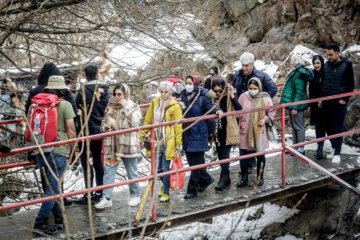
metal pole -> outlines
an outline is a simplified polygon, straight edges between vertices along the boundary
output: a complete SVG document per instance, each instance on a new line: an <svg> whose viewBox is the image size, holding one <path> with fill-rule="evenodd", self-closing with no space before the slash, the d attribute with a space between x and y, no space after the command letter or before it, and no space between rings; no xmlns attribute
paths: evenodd
<svg viewBox="0 0 360 240"><path fill-rule="evenodd" d="M155 139L154 128L151 128L150 132L151 144L150 143L151 151L151 175L154 176L155 176L156 165L155 164L155 146L154 141ZM152 207L152 220L155 221L156 221L156 197ZM156 184L152 184L151 190L151 194L152 198L150 199L154 199L154 185ZM153 179L153 181L156 181L156 179Z"/></svg>
<svg viewBox="0 0 360 240"><path fill-rule="evenodd" d="M285 150L285 109L283 106L281 109L281 135L282 153L282 187L285 188L286 186L286 170L285 172L286 167Z"/></svg>
<svg viewBox="0 0 360 240"><path fill-rule="evenodd" d="M316 169L330 177L330 178L336 182L352 191L357 194L360 195L360 190L354 187L348 183L337 176L318 164L307 157L300 153L294 149L290 147L286 147L286 148L288 151L299 159L303 161Z"/></svg>

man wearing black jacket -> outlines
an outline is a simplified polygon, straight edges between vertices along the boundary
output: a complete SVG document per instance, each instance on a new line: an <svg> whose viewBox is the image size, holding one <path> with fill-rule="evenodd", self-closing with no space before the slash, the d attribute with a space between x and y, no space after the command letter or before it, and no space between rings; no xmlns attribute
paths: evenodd
<svg viewBox="0 0 360 240"><path fill-rule="evenodd" d="M86 83L84 87L86 106L87 111L90 116L89 121L87 122L90 135L99 134L101 123L105 116L105 112L109 99L108 86L98 80L98 66L95 64L90 64L84 68L85 75L88 82ZM91 174L90 179L90 187L93 187L94 172L95 170L95 175L96 185L99 186L103 185L104 170L101 157L103 139L99 140L91 140L90 145L90 150L93 161L90 171ZM84 149L81 158L81 162L84 173L85 186L88 187L87 180L87 157L86 142L78 144L81 150L83 144ZM84 107L82 89L80 89L77 94L75 101L78 108L83 112L82 117L82 121L84 125ZM92 202L95 203L99 202L102 196L102 192L101 190L92 195ZM81 198L74 201L77 204L87 204L87 193ZM89 113L92 101L94 101L91 113L90 111ZM78 123L78 133L81 125Z"/></svg>
<svg viewBox="0 0 360 240"><path fill-rule="evenodd" d="M236 90L237 95L240 97L240 95L248 90L248 83L249 79L255 77L259 78L261 82L263 87L263 91L268 93L272 99L276 95L277 91L277 87L274 81L270 77L267 73L257 70L254 66L255 58L253 54L246 52L240 56L240 61L242 65L242 69L241 69L234 74L232 78L232 85ZM256 164L255 160L252 160L249 164L249 168L248 173L250 174L253 168Z"/></svg>
<svg viewBox="0 0 360 240"><path fill-rule="evenodd" d="M328 59L324 66L324 84L322 88L322 92L323 96L328 96L351 92L354 90L354 76L352 62L344 57L340 57L340 49L338 44L331 44L327 47L326 51ZM347 110L347 104L349 97L325 101L319 104L323 109L325 122L325 128L327 135L331 135L341 133L343 130L343 124ZM340 155L343 137L331 139L332 150L331 153L327 155L327 158L332 158L332 163L339 164L341 160Z"/></svg>

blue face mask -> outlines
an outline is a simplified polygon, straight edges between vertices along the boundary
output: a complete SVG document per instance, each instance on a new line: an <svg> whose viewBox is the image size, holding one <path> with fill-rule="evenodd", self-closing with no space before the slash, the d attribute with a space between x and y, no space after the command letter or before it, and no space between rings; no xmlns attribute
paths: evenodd
<svg viewBox="0 0 360 240"><path fill-rule="evenodd" d="M194 85L186 85L185 88L187 93L191 93L194 89Z"/></svg>

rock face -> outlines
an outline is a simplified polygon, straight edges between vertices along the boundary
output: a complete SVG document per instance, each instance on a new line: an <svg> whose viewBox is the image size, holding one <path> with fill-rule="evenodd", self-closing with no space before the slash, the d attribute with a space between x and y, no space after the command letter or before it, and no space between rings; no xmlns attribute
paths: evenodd
<svg viewBox="0 0 360 240"><path fill-rule="evenodd" d="M256 57L265 60L275 60L280 61L284 60L295 45L299 44L308 45L314 48L318 47L323 48L328 44L333 42L337 42L344 48L359 42L360 36L360 13L358 10L360 6L360 0L350 0L342 1L332 0L328 1L322 0L318 1L306 0L273 0L269 1L257 0L229 0L219 1L213 0L212 11L205 14L198 14L203 21L202 25L193 29L193 34L201 42L205 41L204 46L209 52L210 56L224 63L231 61L237 60L240 54L245 50L253 52Z"/></svg>
<svg viewBox="0 0 360 240"><path fill-rule="evenodd" d="M308 193L308 194L304 201L300 204L298 208L300 212L289 219L284 223L279 223L273 224L265 228L261 233L261 239L274 239L289 233L305 240L316 239L330 239L330 235L334 240L347 239L357 239L353 237L360 231L360 215L357 214L360 204L358 196L348 190L341 188L339 190L323 188ZM302 196L300 195L279 204L284 204L289 208L293 207Z"/></svg>

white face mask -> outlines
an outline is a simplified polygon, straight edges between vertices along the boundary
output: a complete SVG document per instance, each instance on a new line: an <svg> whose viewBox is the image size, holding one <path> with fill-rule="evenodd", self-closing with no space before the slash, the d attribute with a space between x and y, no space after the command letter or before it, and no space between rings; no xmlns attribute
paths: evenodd
<svg viewBox="0 0 360 240"><path fill-rule="evenodd" d="M188 93L191 93L193 91L194 87L194 85L186 85L185 88Z"/></svg>
<svg viewBox="0 0 360 240"><path fill-rule="evenodd" d="M255 90L249 90L250 95L252 96L256 96L258 94L259 90L257 89Z"/></svg>

